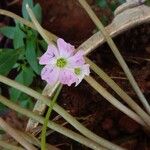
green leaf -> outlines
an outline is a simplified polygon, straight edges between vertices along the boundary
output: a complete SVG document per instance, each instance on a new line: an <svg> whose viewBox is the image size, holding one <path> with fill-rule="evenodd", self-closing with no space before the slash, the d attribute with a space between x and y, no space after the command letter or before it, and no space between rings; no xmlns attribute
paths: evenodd
<svg viewBox="0 0 150 150"><path fill-rule="evenodd" d="M33 8L34 9L32 9L35 16L39 23L41 24L42 20L42 9L40 5L39 4L38 2Z"/></svg>
<svg viewBox="0 0 150 150"><path fill-rule="evenodd" d="M12 69L16 62L18 58L21 51L19 50L11 50L7 51L1 52L0 57L0 74L5 75L7 75L11 69Z"/></svg>
<svg viewBox="0 0 150 150"><path fill-rule="evenodd" d="M126 0L118 0L120 4L122 4L126 2Z"/></svg>
<svg viewBox="0 0 150 150"><path fill-rule="evenodd" d="M113 0L110 4L109 2L109 8L110 8L113 13L117 7L117 5Z"/></svg>
<svg viewBox="0 0 150 150"><path fill-rule="evenodd" d="M32 39L27 39L26 44L26 50L25 55L28 62L33 70L38 74L39 74L40 70L39 71L39 67L36 51L36 42L35 38L30 38Z"/></svg>
<svg viewBox="0 0 150 150"><path fill-rule="evenodd" d="M30 20L29 18L30 18L26 9L26 4L28 4L32 10L33 6L33 0L23 0L22 7L22 14L25 19Z"/></svg>
<svg viewBox="0 0 150 150"><path fill-rule="evenodd" d="M97 1L97 5L98 5L102 8L107 8L108 6L107 1L105 0L97 0L96 3Z"/></svg>
<svg viewBox="0 0 150 150"><path fill-rule="evenodd" d="M34 75L34 74L31 68L27 68L25 67L17 76L15 79L16 81L20 83L26 85L24 86L28 86L32 83ZM10 91L10 98L15 101L18 100L19 96L20 98L21 92L20 91L13 88L11 88Z"/></svg>
<svg viewBox="0 0 150 150"><path fill-rule="evenodd" d="M42 48L46 50L48 45L45 41L46 40L39 40L39 43Z"/></svg>
<svg viewBox="0 0 150 150"><path fill-rule="evenodd" d="M32 109L34 106L33 102L31 98L32 97L30 97L27 95L23 93L22 93L19 98L19 102L22 107L25 108Z"/></svg>
<svg viewBox="0 0 150 150"><path fill-rule="evenodd" d="M0 33L7 37L7 38L12 39L14 38L15 28L16 27L6 26L5 27L1 27L0 29Z"/></svg>
<svg viewBox="0 0 150 150"><path fill-rule="evenodd" d="M20 29L19 25L16 25L15 31L14 34L13 44L15 49L17 49L23 47L24 47L24 41L23 41L25 36L26 36L24 32Z"/></svg>

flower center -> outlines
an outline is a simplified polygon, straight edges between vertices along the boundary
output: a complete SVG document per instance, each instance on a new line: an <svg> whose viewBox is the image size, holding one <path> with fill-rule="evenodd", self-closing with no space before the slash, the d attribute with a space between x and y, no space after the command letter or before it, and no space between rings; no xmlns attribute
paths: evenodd
<svg viewBox="0 0 150 150"><path fill-rule="evenodd" d="M79 68L75 68L74 72L75 72L76 75L80 75L81 73L81 69Z"/></svg>
<svg viewBox="0 0 150 150"><path fill-rule="evenodd" d="M65 67L67 63L66 59L62 58L58 58L60 59L57 59L56 65L58 66L56 67L63 68Z"/></svg>

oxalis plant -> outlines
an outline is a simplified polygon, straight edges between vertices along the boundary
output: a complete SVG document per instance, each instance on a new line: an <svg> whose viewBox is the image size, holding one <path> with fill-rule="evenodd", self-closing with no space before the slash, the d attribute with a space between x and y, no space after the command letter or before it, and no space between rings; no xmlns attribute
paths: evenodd
<svg viewBox="0 0 150 150"><path fill-rule="evenodd" d="M10 108L26 116L35 120L43 125L41 136L41 143L36 138L26 134L18 131L9 126L1 117L0 121L0 125L3 130L7 132L26 149L38 149L35 147L41 147L42 150L47 149L58 149L46 143L46 128L48 127L92 149L97 149L95 150L103 149L122 150L122 148L98 136L94 133L89 130L81 124L79 122L60 106L58 105L56 101L64 83L70 87L74 82L76 86L84 79L99 93L107 100L117 108L124 113L141 125L145 128L149 130L150 126L149 105L147 101L144 97L134 79L129 69L123 59L116 46L109 35L108 35L99 19L98 19L85 0L79 0L79 2L87 12L100 31L101 31L122 67L134 88L135 88L135 91L141 100L146 109L144 110L128 95L100 68L84 55L88 55L87 54L86 50L82 50L80 47L76 49L73 45L67 43L62 39L56 36L42 28L37 17L36 16L34 10L35 7L30 0L30 3L25 0L23 3L24 13L28 16L24 19L10 12L4 10L0 10L0 14L6 15L15 19L16 20L17 32L22 33L22 39L25 38L26 28L32 32L35 37L35 41L37 41L38 36L36 35L40 34L45 41L41 42L46 51L42 56L42 53L36 54L34 58L36 63L39 68L44 65L43 70L39 69L37 70L32 68L34 65L28 59L26 54L23 55L25 61L30 65L31 69L34 73L32 74L40 74L42 79L55 88L51 94L54 97L47 98L42 95L34 90L28 87L30 84L27 85L19 81L17 82L6 77L5 76L9 71L5 74L1 73L0 78L0 82L10 86L16 90L16 91L20 91L43 102L45 105L49 106L45 118L42 117L30 111L15 104L14 101L11 101L0 95L0 102ZM120 102L114 97L106 90L94 79L90 76L90 72L89 67L106 82L124 101L128 104L130 108L127 107ZM62 116L65 120L77 129L82 135L78 134L49 120L52 109ZM2 142L1 144L6 148L11 149L15 149L16 147L8 143ZM17 52L17 56L16 61L20 56L21 50L19 46L15 48ZM28 82L30 73L29 75L28 71L25 75ZM15 40L14 34L11 38ZM33 43L30 43L30 47L34 45ZM15 50L13 50L11 55L13 55ZM22 147L17 147L17 149L22 149ZM35 53L34 49L31 53ZM15 99L19 99L19 95L18 97ZM30 138L32 140L26 140ZM11 69L14 65L9 68ZM4 67L2 70L6 68Z"/></svg>

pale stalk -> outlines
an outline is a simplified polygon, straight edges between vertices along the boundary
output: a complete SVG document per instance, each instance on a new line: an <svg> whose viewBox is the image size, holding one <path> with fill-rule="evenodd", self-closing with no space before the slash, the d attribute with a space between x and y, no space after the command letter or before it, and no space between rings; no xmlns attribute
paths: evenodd
<svg viewBox="0 0 150 150"><path fill-rule="evenodd" d="M140 100L143 105L148 113L150 114L150 106L146 99L145 98L138 85L129 69L127 65L119 51L116 45L111 38L105 29L103 25L99 19L91 8L86 1L87 0L78 0L79 2L85 10L89 16L95 24L97 27L101 32L105 38L113 53L120 64L126 75L130 82L132 86L132 87L136 93Z"/></svg>
<svg viewBox="0 0 150 150"><path fill-rule="evenodd" d="M19 143L25 148L28 150L37 150L37 148L36 148L31 144L24 139L17 131L8 124L0 117L0 124L1 128L11 136Z"/></svg>
<svg viewBox="0 0 150 150"><path fill-rule="evenodd" d="M11 150L26 150L24 148L17 146L11 144L5 141L0 140L0 146L4 148L4 149Z"/></svg>
<svg viewBox="0 0 150 150"><path fill-rule="evenodd" d="M115 98L105 89L95 80L90 76L86 77L85 78L85 79L91 86L92 87L100 94L108 101L114 106L122 112L124 113L131 118L143 126L147 127L146 126L144 121L143 123L143 120L135 113L129 109L120 102Z"/></svg>
<svg viewBox="0 0 150 150"><path fill-rule="evenodd" d="M89 64L91 69L105 81L103 82L105 82L120 96L134 111L143 119L146 124L150 127L150 116L146 113L145 112L140 106L139 108L139 105L127 94L110 78L104 71L89 59L87 57L85 58L86 62L87 63Z"/></svg>
<svg viewBox="0 0 150 150"><path fill-rule="evenodd" d="M88 137L90 139L109 149L116 150L121 150L122 148L106 140L101 137L98 136L89 130L80 123L66 111L61 107L57 104L55 104L53 108L58 114L59 114L68 122L84 135ZM21 91L35 98L36 99L40 100L45 104L48 106L50 100L44 96L30 88L20 84L15 81L12 80L8 78L1 75L0 76L0 82L1 82L8 85Z"/></svg>
<svg viewBox="0 0 150 150"><path fill-rule="evenodd" d="M88 63L92 62L91 66L90 66L92 70L96 73L105 81L106 78L106 83L123 99L132 109L140 115L145 122L149 125L149 116L144 112L142 111L144 110L140 110L141 108L136 104L135 103L133 99L128 95L113 81L101 68L97 66L95 70L94 64L96 67L96 64L91 61L86 57L84 57L90 61L86 62ZM14 19L16 19L27 26L31 27L33 29L37 30L33 23L26 20L15 14L11 12L6 10L0 9L0 14L8 16ZM46 36L50 39L51 39L56 42L56 41L58 37L55 35L44 29ZM109 77L109 81L108 79ZM139 112L138 110L139 108ZM102 74L104 75L101 75Z"/></svg>
<svg viewBox="0 0 150 150"><path fill-rule="evenodd" d="M68 120L67 121L73 126L77 128L76 129L86 136L90 139L93 140L98 143L105 147L108 148L112 148L112 144L110 143L106 143L108 144L104 143L107 142L107 141L98 136L86 128L82 125L74 118L72 118L72 116L66 113L66 110L64 114L60 114L62 111L63 113L63 109L59 106L57 104L57 108L59 109L59 114L64 118ZM38 22L33 13L28 4L26 4L26 8L29 15L31 19L38 31L45 40L47 43L48 44L52 42L45 33L45 32L41 26ZM106 144L104 145L101 144ZM115 144L114 146L116 146Z"/></svg>
<svg viewBox="0 0 150 150"><path fill-rule="evenodd" d="M28 133L22 132L16 129L14 129L18 131L17 132L25 138L25 140L34 145L40 148L41 147L40 142L37 138L32 135ZM54 146L47 143L46 142L47 150L60 150L56 147L54 147Z"/></svg>
<svg viewBox="0 0 150 150"><path fill-rule="evenodd" d="M78 134L66 128L51 121L48 122L48 127L53 130L66 136L67 137L68 137L88 147L95 150L101 150L99 149L105 150L107 150L96 143L91 140L88 140L90 139L84 137L84 136ZM0 102L5 105L11 109L15 110L17 112L35 120L36 121L42 124L44 123L44 117L42 117L31 111L25 109L15 104L10 100L9 100L4 97L0 95Z"/></svg>

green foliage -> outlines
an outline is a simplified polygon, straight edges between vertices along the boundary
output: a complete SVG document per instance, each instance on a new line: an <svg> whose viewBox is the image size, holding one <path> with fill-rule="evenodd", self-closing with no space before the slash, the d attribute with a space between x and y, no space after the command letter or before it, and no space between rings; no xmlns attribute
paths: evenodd
<svg viewBox="0 0 150 150"><path fill-rule="evenodd" d="M40 67L37 60L36 47L36 39L35 41L34 37L30 39L27 39L26 44L26 50L25 55L27 59L28 62L33 70L38 74L40 73Z"/></svg>
<svg viewBox="0 0 150 150"><path fill-rule="evenodd" d="M0 29L0 33L7 37L7 38L12 39L14 38L15 27L7 26L2 27Z"/></svg>
<svg viewBox="0 0 150 150"><path fill-rule="evenodd" d="M1 27L0 29L0 33L12 40L13 48L11 49L0 49L0 74L4 75L8 75L9 73L12 69L17 73L15 79L18 82L23 84L27 86L31 86L33 84L34 78L35 78L40 74L41 68L41 67L38 62L38 57L42 54L41 47L42 49L41 43L38 36L38 32L24 25L23 25L16 20L14 20L15 22L15 26L9 26ZM10 97L13 101L17 102L23 107L27 108L31 108L33 107L33 103L30 97L27 95L13 88L10 88L9 93L10 93ZM40 5L38 4L34 5L33 0L23 0L22 7L22 14L25 19L30 20L30 18L27 12L26 8L26 4L29 4L37 19L41 24L42 20L42 10ZM0 109L1 111L1 106Z"/></svg>
<svg viewBox="0 0 150 150"><path fill-rule="evenodd" d="M97 1L97 5L98 5L102 8L107 8L108 6L108 4L106 0L97 0L96 3Z"/></svg>
<svg viewBox="0 0 150 150"><path fill-rule="evenodd" d="M20 50L16 49L18 50L10 50L4 51L0 53L0 74L5 75L7 75L9 72L13 67L16 63L18 59L20 52Z"/></svg>
<svg viewBox="0 0 150 150"><path fill-rule="evenodd" d="M29 20L29 18L30 18L26 9L26 4L28 4L32 10L33 8L33 0L23 0L22 7L22 14L25 19Z"/></svg>
<svg viewBox="0 0 150 150"><path fill-rule="evenodd" d="M17 24L14 32L13 43L15 49L17 49L23 47L24 47L24 42L25 34L20 28L18 24Z"/></svg>
<svg viewBox="0 0 150 150"><path fill-rule="evenodd" d="M33 106L33 104L31 98L27 95L14 88L10 88L10 96L11 100L15 101L15 102L17 101L22 107L27 108L32 108ZM31 84L33 81L35 75L31 68L27 68L25 67L17 76L15 79L16 81L25 85L26 86L32 85Z"/></svg>
<svg viewBox="0 0 150 150"><path fill-rule="evenodd" d="M34 75L34 74L31 68L24 67L16 77L15 80L20 83L25 84L23 85L28 86L32 83ZM19 99L19 97L22 98L21 95L22 93L20 91L13 88L11 88L10 91L10 98L15 101Z"/></svg>
<svg viewBox="0 0 150 150"><path fill-rule="evenodd" d="M41 6L37 3L34 7L33 0L23 0L22 7L22 14L25 19L30 20L30 18L26 9L26 4L28 4L32 10L35 16L39 22L40 24L42 20L42 11Z"/></svg>
<svg viewBox="0 0 150 150"><path fill-rule="evenodd" d="M33 12L36 17L36 18L40 24L42 21L42 11L41 6L37 3L33 8Z"/></svg>
<svg viewBox="0 0 150 150"><path fill-rule="evenodd" d="M104 9L104 8L111 9L112 13L117 7L117 6L122 4L126 2L126 0L114 0L110 2L107 0L96 0L98 6Z"/></svg>

